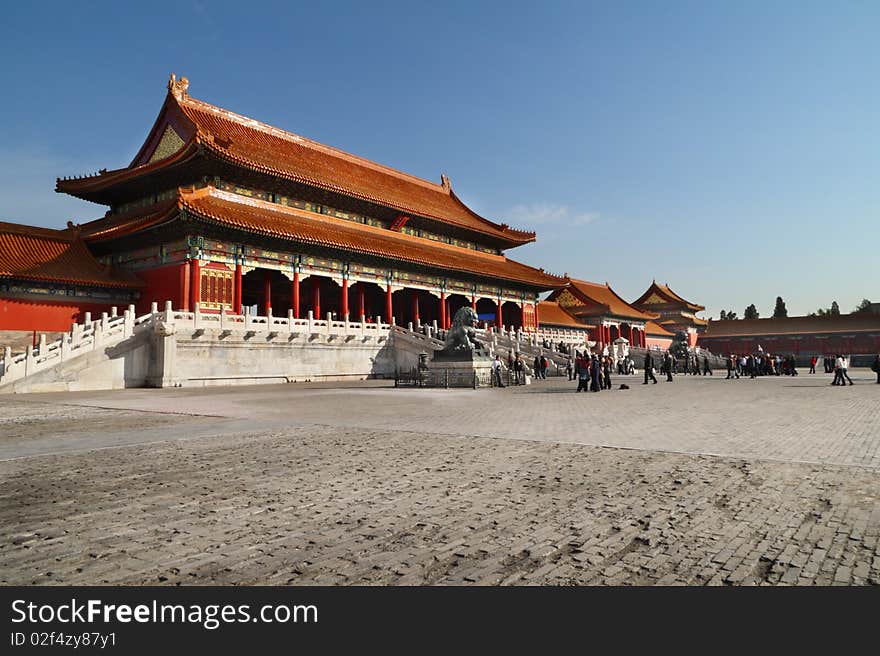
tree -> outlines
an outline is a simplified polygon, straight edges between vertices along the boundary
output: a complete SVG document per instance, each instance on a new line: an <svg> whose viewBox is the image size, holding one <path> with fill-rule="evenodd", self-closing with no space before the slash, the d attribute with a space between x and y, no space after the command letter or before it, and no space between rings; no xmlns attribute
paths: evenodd
<svg viewBox="0 0 880 656"><path fill-rule="evenodd" d="M675 357L680 359L688 357L688 339L687 334L683 331L676 331L669 349Z"/></svg>
<svg viewBox="0 0 880 656"><path fill-rule="evenodd" d="M773 318L787 318L787 309L785 303L782 298L778 296L776 302L773 314Z"/></svg>
<svg viewBox="0 0 880 656"><path fill-rule="evenodd" d="M730 320L738 320L737 313L733 311L729 311L727 314L727 319Z"/></svg>
<svg viewBox="0 0 880 656"><path fill-rule="evenodd" d="M759 314L754 304L751 304L745 309L744 314L744 319L759 319Z"/></svg>
<svg viewBox="0 0 880 656"><path fill-rule="evenodd" d="M727 314L725 310L721 310L719 320L724 321L728 320L727 319Z"/></svg>
<svg viewBox="0 0 880 656"><path fill-rule="evenodd" d="M872 303L869 299L863 299L854 310L854 313L863 313L870 312Z"/></svg>
<svg viewBox="0 0 880 656"><path fill-rule="evenodd" d="M839 316L840 314L840 310L837 301L833 301L832 304L827 313L828 315Z"/></svg>

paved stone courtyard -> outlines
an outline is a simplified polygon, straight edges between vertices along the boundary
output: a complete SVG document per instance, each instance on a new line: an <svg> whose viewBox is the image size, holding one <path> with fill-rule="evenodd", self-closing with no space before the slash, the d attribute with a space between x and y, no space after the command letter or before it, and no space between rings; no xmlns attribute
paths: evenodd
<svg viewBox="0 0 880 656"><path fill-rule="evenodd" d="M0 397L0 582L8 584L880 584L880 389L869 370L855 371L856 387L832 388L824 375L732 381L677 376L674 382L643 387L637 378L615 378L633 389L576 395L568 381L554 380L507 390L395 390L380 381L346 387L284 385L230 388L143 390Z"/></svg>

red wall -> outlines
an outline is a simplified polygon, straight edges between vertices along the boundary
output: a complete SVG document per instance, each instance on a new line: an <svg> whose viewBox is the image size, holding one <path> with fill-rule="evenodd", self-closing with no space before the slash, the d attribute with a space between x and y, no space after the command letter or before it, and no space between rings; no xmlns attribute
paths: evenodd
<svg viewBox="0 0 880 656"><path fill-rule="evenodd" d="M872 335L860 335L855 337L829 336L823 339L808 336L800 340L785 338L768 339L767 337L756 338L752 337L734 338L700 338L700 345L717 354L735 353L746 354L755 352L760 344L765 352L802 355L823 355L839 353L850 354L875 354L880 351L880 336Z"/></svg>
<svg viewBox="0 0 880 656"><path fill-rule="evenodd" d="M171 300L175 310L182 309L188 306L189 284L189 263L179 263L153 269L138 271L136 275L146 283L146 287L141 289L140 298L135 306L138 316L147 313L152 302L156 302L161 312L164 308L165 301Z"/></svg>
<svg viewBox="0 0 880 656"><path fill-rule="evenodd" d="M0 298L0 330L18 330L50 332L61 332L68 331L73 323L82 323L85 312L91 312L93 319L100 318L102 312L110 312L111 303L105 304L67 302L35 301L11 298ZM125 306L116 305L120 314L124 311Z"/></svg>

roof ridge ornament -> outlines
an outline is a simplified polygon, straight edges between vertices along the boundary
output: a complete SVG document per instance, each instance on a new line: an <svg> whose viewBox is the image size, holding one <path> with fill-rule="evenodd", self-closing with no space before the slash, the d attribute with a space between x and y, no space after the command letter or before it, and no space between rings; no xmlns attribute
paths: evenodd
<svg viewBox="0 0 880 656"><path fill-rule="evenodd" d="M174 73L171 73L168 84L168 90L175 98L179 99L188 96L188 90L189 82L188 78L182 76L178 79Z"/></svg>
<svg viewBox="0 0 880 656"><path fill-rule="evenodd" d="M451 191L451 183L449 177L445 173L441 173L441 185L444 190L448 192Z"/></svg>

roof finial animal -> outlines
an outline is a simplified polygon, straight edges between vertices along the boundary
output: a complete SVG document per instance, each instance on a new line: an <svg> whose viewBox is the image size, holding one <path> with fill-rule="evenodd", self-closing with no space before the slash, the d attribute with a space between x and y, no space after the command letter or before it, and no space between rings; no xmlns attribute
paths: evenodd
<svg viewBox="0 0 880 656"><path fill-rule="evenodd" d="M187 95L189 82L188 78L182 76L179 80L174 73L171 73L168 84L169 91L176 97L182 97Z"/></svg>

